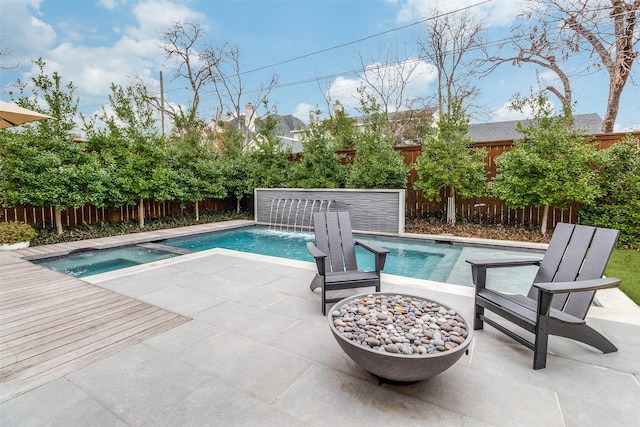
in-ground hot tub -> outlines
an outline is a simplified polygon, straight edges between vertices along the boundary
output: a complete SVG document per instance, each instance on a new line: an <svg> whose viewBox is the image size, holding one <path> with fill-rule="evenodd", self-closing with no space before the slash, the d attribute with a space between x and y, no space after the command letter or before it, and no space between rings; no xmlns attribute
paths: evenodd
<svg viewBox="0 0 640 427"><path fill-rule="evenodd" d="M332 333L340 346L354 362L378 378L380 382L401 383L412 383L432 377L451 367L467 350L472 338L472 329L469 322L461 315L454 310L437 302L424 298L405 294L387 293L371 293L352 296L337 303L329 310L328 320Z"/></svg>

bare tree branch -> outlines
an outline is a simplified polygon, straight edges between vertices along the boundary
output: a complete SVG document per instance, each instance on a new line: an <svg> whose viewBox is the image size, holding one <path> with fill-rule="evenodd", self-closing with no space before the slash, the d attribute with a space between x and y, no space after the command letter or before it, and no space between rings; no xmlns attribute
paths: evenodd
<svg viewBox="0 0 640 427"><path fill-rule="evenodd" d="M203 87L211 82L212 74L211 69L216 66L215 58L206 57L199 52L197 48L197 43L201 40L205 33L203 28L198 23L182 23L176 22L169 27L163 34L164 43L163 47L166 59L175 61L177 67L174 73L173 80L180 78L186 79L192 91L192 100L189 106L189 114L195 117L197 114L201 98L201 91Z"/></svg>
<svg viewBox="0 0 640 427"><path fill-rule="evenodd" d="M545 88L557 97L563 106L566 113L571 114L572 98L572 91L569 77L560 66L556 55L560 54L562 61L567 57L562 51L564 45L550 38L549 22L540 22L532 27L519 26L514 29L515 34L508 40L498 45L499 52L494 54L487 54L487 58L482 62L491 65L483 71L485 75L493 71L500 65L510 63L519 67L524 63L532 64L551 71L559 78L562 88L550 84Z"/></svg>
<svg viewBox="0 0 640 427"><path fill-rule="evenodd" d="M435 66L438 72L438 110L441 118L444 114L451 113L448 109L458 105L467 111L473 109L472 100L479 94L479 89L472 83L477 72L469 55L472 50L482 45L481 34L483 30L482 24L475 19L467 10L466 11L458 15L443 15L436 19L428 21L425 26L426 36L424 40L419 40L418 43L423 53ZM434 10L432 15L439 16L438 10Z"/></svg>
<svg viewBox="0 0 640 427"><path fill-rule="evenodd" d="M621 97L627 81L631 76L634 63L639 54L637 48L640 43L640 32L637 25L640 18L640 0L627 1L621 0L528 0L529 10L523 15L525 19L514 27L516 34L511 41L520 49L514 54L500 54L487 55L487 61L494 64L485 71L491 73L498 65L510 62L517 65L523 62L528 62L552 71L558 76L563 86L563 90L547 88L553 93L566 105L571 103L570 78L563 70L561 64L580 55L588 56L590 63L587 67L604 68L609 76L609 90L602 128L602 132L613 132ZM531 37L529 46L520 44L532 31L540 34L537 39ZM527 25L532 20L536 20L538 27ZM558 27L557 33L550 31Z"/></svg>

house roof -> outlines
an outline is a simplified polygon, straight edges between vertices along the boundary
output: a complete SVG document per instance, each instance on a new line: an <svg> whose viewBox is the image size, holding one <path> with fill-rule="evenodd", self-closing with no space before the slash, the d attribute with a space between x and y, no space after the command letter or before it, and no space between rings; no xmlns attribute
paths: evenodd
<svg viewBox="0 0 640 427"><path fill-rule="evenodd" d="M519 122L526 126L532 121L529 120L512 120L514 121L493 122L489 123L469 124L469 134L474 142L496 141L507 140L515 140L521 138L522 135L516 131L516 124ZM588 114L582 114L574 115L574 122L576 127L586 129L587 132L596 134L600 132L603 121L597 113L590 113Z"/></svg>
<svg viewBox="0 0 640 427"><path fill-rule="evenodd" d="M279 136L282 136L286 138L293 138L294 136L293 131L302 129L307 128L303 121L294 116L290 114L288 115L275 115L278 119L278 130L280 134ZM245 122L245 116L244 114L240 116L240 122L244 124ZM233 119L229 120L233 125L237 125L238 119ZM253 131L256 132L259 130L259 126L256 123L256 129Z"/></svg>
<svg viewBox="0 0 640 427"><path fill-rule="evenodd" d="M294 134L295 132L307 127L303 121L290 114L288 115L275 115L278 119L278 123L277 127L278 131L277 135L282 142L282 146L285 148L291 147L293 153L302 152L302 146L301 142L297 140ZM231 123L235 126L239 121L244 124L246 115L242 114L239 119L234 118L229 121ZM257 123L254 128L250 133L252 137L259 131L259 126Z"/></svg>

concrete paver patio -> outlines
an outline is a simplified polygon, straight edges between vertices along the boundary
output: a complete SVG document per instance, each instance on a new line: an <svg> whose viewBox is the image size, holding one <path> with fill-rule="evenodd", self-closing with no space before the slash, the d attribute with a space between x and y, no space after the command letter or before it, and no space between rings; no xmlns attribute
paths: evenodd
<svg viewBox="0 0 640 427"><path fill-rule="evenodd" d="M378 385L377 380L353 363L336 343L320 310L320 295L308 289L315 271L312 263L213 249L123 271L94 276L88 282L186 317L191 320L10 399L0 404L0 425L5 426L165 426L246 425L267 426L327 425L548 426L637 426L640 419L640 309L615 290L597 295L603 307L594 307L587 321L614 341L620 351L604 355L586 345L551 336L547 369L533 371L531 352L489 327L475 333L469 354L462 357L452 368L433 378L409 386ZM473 308L472 289L385 275L381 291L416 294L438 301L457 309L470 320Z"/></svg>

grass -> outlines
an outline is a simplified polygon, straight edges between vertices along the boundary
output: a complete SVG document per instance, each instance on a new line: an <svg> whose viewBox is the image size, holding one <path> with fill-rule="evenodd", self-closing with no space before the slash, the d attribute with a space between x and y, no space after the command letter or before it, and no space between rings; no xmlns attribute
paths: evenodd
<svg viewBox="0 0 640 427"><path fill-rule="evenodd" d="M460 222L454 228L437 220L413 219L407 219L405 227L407 232L430 234L450 233L457 236L536 242L548 243L550 238L541 235L537 228L515 226L493 225L487 226L471 223ZM605 274L610 277L616 277L622 280L619 288L640 307L640 250L628 249L615 249L610 260Z"/></svg>
<svg viewBox="0 0 640 427"><path fill-rule="evenodd" d="M640 306L640 251L627 249L616 249L613 253L605 273L608 277L615 277L621 279L620 289L631 299Z"/></svg>

